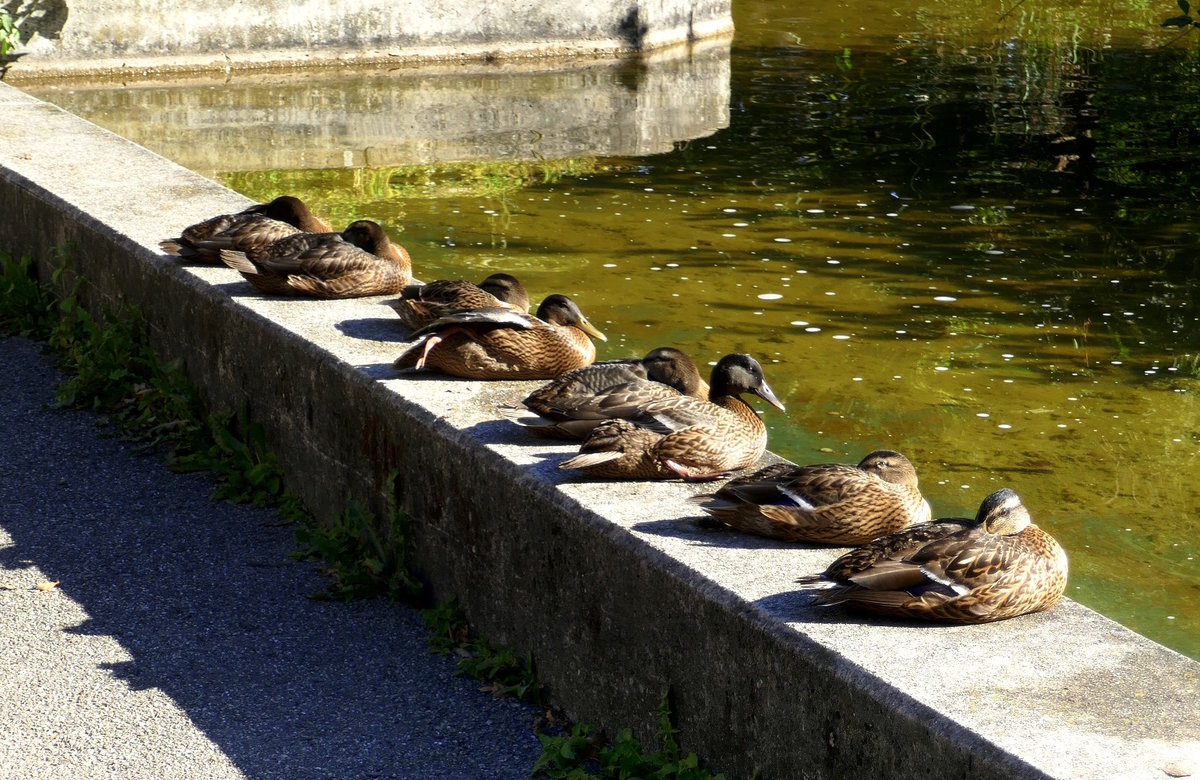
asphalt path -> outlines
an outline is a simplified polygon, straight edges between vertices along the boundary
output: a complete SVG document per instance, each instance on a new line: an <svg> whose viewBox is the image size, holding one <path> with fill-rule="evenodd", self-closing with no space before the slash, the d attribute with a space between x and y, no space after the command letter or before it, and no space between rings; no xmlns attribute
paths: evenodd
<svg viewBox="0 0 1200 780"><path fill-rule="evenodd" d="M337 603L308 599L324 585L314 566L291 562L292 532L270 511L212 501L209 477L170 473L159 460L105 434L94 414L53 408L57 374L38 344L19 338L0 339L0 778L49 778L527 778L541 750L532 728L535 713L527 706L481 693L476 682L454 677L452 660L429 654L419 614L409 608L379 600Z"/></svg>

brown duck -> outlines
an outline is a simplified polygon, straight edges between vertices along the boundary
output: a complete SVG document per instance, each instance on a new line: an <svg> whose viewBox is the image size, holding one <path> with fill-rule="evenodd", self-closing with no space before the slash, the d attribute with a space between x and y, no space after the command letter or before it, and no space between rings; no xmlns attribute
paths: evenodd
<svg viewBox="0 0 1200 780"><path fill-rule="evenodd" d="M438 319L458 312L492 308L509 308L523 314L528 312L530 301L527 291L518 279L506 273L497 273L487 277L478 286L466 280L439 280L424 284L410 284L403 289L400 298L388 302L406 327L414 331L424 327Z"/></svg>
<svg viewBox="0 0 1200 780"><path fill-rule="evenodd" d="M1028 510L1014 491L1004 488L985 498L975 519L943 519L917 525L877 539L838 558L823 574L806 576L797 581L814 591L819 604L841 604L873 614L955 623L978 623L999 620L1050 608L1065 592L1068 569L1067 555L1055 539L1033 524Z"/></svg>
<svg viewBox="0 0 1200 780"><path fill-rule="evenodd" d="M238 271L263 293L333 299L398 293L411 281L411 263L408 253L398 244L392 243L380 225L368 220L358 220L341 233L299 233L284 238L266 247L243 253L230 250L221 250L221 260L231 268Z"/></svg>
<svg viewBox="0 0 1200 780"><path fill-rule="evenodd" d="M642 417L641 408L656 400L685 395L701 400L708 399L709 386L701 377L693 361L682 351L669 347L660 347L649 352L644 358L605 361L568 372L531 393L522 402L523 406L501 407L500 413L538 435L551 438L584 439L598 425L608 419Z"/></svg>
<svg viewBox="0 0 1200 780"><path fill-rule="evenodd" d="M550 295L542 302L535 318L504 307L461 312L441 318L414 333L417 342L403 353L393 364L398 369L429 370L467 379L548 379L594 362L596 351L590 337L606 341L605 336L590 323L571 299L563 295Z"/></svg>
<svg viewBox="0 0 1200 780"><path fill-rule="evenodd" d="M690 480L715 479L727 472L752 465L764 453L767 437L766 428L753 409L739 398L742 392L751 392L781 410L785 409L768 385L758 362L746 354L730 354L721 359L711 373L709 400L703 401L683 395L652 401L640 407L637 418L605 421L596 427L582 445L580 454L560 464L559 468L580 470L595 477L649 479L681 477Z"/></svg>
<svg viewBox="0 0 1200 780"><path fill-rule="evenodd" d="M736 530L788 541L844 545L864 544L879 536L899 531L914 523L927 522L932 518L929 504L920 493L916 470L907 458L895 451L879 450L869 454L856 466L845 464L825 464L804 466L782 463L769 466L753 474L733 479L711 496L699 497L707 513Z"/></svg>
<svg viewBox="0 0 1200 780"><path fill-rule="evenodd" d="M225 249L244 252L260 249L284 237L298 233L328 233L333 229L325 220L313 214L300 199L292 196L280 196L266 204L257 204L241 212L217 216L185 228L179 237L162 241L160 245L164 252L193 261L221 263L220 250Z"/></svg>

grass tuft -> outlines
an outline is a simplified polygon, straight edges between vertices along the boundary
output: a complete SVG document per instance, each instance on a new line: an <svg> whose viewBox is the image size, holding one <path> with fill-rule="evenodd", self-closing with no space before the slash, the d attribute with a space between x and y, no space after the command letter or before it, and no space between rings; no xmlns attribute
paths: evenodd
<svg viewBox="0 0 1200 780"><path fill-rule="evenodd" d="M676 738L678 732L672 723L668 694L664 694L658 709L658 735L662 749L646 751L629 729L621 729L611 743L606 743L591 725L577 723L561 735L539 734L544 752L533 769L533 774L570 780L582 780L586 778L626 779L641 778L660 780L723 780L723 774L714 775L702 767L695 752L683 755Z"/></svg>
<svg viewBox="0 0 1200 780"><path fill-rule="evenodd" d="M457 674L483 682L483 689L498 697L511 697L533 704L544 704L544 692L536 677L532 656L519 657L510 649L472 632L456 599L452 599L436 607L422 611L422 616L430 633L429 644L431 651L445 655L458 655Z"/></svg>

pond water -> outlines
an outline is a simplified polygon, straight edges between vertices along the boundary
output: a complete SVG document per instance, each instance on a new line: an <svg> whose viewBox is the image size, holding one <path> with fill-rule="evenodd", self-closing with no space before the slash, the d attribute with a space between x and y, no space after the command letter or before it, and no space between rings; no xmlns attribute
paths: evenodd
<svg viewBox="0 0 1200 780"><path fill-rule="evenodd" d="M362 216L380 220L410 248L420 278L481 277L495 269L517 273L535 294L566 292L610 335L599 358L639 355L658 345L676 344L704 363L736 350L757 355L788 412L764 411L773 450L797 462L852 461L881 446L901 450L916 464L936 515L973 514L983 496L1003 485L1019 491L1038 523L1061 539L1072 560L1068 595L1173 648L1200 659L1200 446L1197 193L1200 188L1200 34L1160 28L1160 21L1179 13L1174 3L1113 3L1091 8L1041 3L805 3L736 0L727 119L667 151L633 157L576 157L567 161L489 165L487 152L465 165L219 172L217 178L259 200L294 191L342 222ZM88 116L62 90L30 89ZM619 83L631 75L615 70L596 76Z"/></svg>

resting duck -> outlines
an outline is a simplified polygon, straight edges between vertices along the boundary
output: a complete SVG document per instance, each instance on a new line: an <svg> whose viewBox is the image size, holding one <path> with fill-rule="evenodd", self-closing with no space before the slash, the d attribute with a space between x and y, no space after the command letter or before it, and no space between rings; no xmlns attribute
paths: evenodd
<svg viewBox="0 0 1200 780"><path fill-rule="evenodd" d="M522 402L522 406L501 407L500 412L514 422L528 428L539 436L580 440L586 438L598 424L608 419L640 417L641 408L653 401L685 395L701 400L707 400L709 389L692 360L680 350L668 346L651 350L644 358L607 361L576 369L561 376L531 393Z"/></svg>
<svg viewBox="0 0 1200 780"><path fill-rule="evenodd" d="M459 312L490 308L508 308L523 314L528 312L530 301L526 288L513 276L503 272L487 276L478 286L466 280L439 280L424 284L410 284L401 291L401 298L388 301L406 327L415 331L442 317Z"/></svg>
<svg viewBox="0 0 1200 780"><path fill-rule="evenodd" d="M999 620L1050 608L1065 592L1068 569L1067 555L1055 539L1033 524L1028 510L1014 491L1004 488L985 498L974 521L963 519L944 519L916 525L873 541L838 558L823 574L806 576L798 580L806 589L813 589L820 604L843 604L872 614L955 623L978 623Z"/></svg>
<svg viewBox="0 0 1200 780"><path fill-rule="evenodd" d="M284 238L266 247L245 252L220 250L221 261L238 272L263 293L321 298L348 298L397 293L412 281L411 263L408 253L398 244L391 242L381 226L370 220L358 220L341 233L298 233Z"/></svg>
<svg viewBox="0 0 1200 780"><path fill-rule="evenodd" d="M731 354L722 358L712 371L708 401L702 401L683 395L652 401L638 408L636 419L607 420L596 427L582 445L580 454L560 464L560 469L577 469L596 477L646 479L681 477L688 480L715 479L727 472L753 465L764 452L767 438L766 428L753 409L739 398L742 392L754 393L779 409L785 409L767 383L759 363L748 354Z"/></svg>
<svg viewBox="0 0 1200 780"><path fill-rule="evenodd" d="M604 341L607 337L590 323L571 299L563 295L550 295L542 302L535 318L504 307L461 312L441 318L412 334L418 340L393 363L396 369L429 370L467 379L548 379L594 362L596 350L589 336Z"/></svg>
<svg viewBox="0 0 1200 780"><path fill-rule="evenodd" d="M927 522L931 519L930 506L920 493L916 470L906 457L896 451L880 450L869 454L856 466L845 464L825 464L804 466L782 463L772 465L750 475L733 479L712 495L699 497L709 515L737 530L788 541L844 545L864 544L879 536L899 531L914 523Z"/></svg>
<svg viewBox="0 0 1200 780"><path fill-rule="evenodd" d="M257 204L241 212L214 217L185 228L179 237L162 241L159 246L168 254L194 261L221 263L219 252L223 249L246 252L262 248L284 237L298 233L328 233L333 229L325 220L313 214L300 199L292 196L280 196L265 204Z"/></svg>

